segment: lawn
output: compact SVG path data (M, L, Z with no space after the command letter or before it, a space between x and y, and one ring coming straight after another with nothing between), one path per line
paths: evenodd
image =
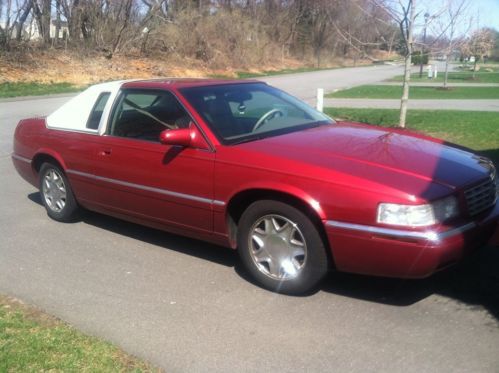
M96 371L101 372L113 371L118 372L141 372L153 370L148 364L126 354L113 345L93 337L87 336L59 320L31 307L25 305L8 297L0 296L0 372L38 372L42 371L73 372L83 371L90 372Z
M432 136L473 149L493 159L495 163L499 165L499 115L495 112L481 112L438 110L434 111L428 110L409 110L407 120L407 128L424 133ZM325 112L333 118L369 123L382 126L394 126L398 123L399 111L390 109L363 109L341 108L326 108Z
M54 83L48 84L32 82L20 82L16 83L0 83L0 98L6 98L22 96L42 95L51 94L74 92L80 91L84 89L84 87L76 86L69 83Z
M448 83L499 83L499 72L490 72L480 71L475 73L475 79L472 72L449 72L448 77ZM411 75L411 80L418 82L444 82L444 72L439 71L437 79L428 79L425 70L422 78L419 78L419 74L417 73ZM404 76L400 75L389 80L394 81L402 81Z
M426 87L414 86L410 88L410 98L413 99L499 99L499 87L452 87L446 90L439 87ZM325 96L331 98L359 98L382 99L400 99L402 92L402 86L371 85L365 85L331 93Z

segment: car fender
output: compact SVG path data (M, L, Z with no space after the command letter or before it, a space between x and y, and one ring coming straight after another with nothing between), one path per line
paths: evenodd
M242 184L238 189L233 191L227 199L226 198L227 203L225 207L227 207L233 199L239 194L256 190L262 190L291 196L300 200L310 207L314 211L321 220L326 220L326 215L319 202L308 193L301 189L295 186L284 183L272 182L253 182L255 183Z
M67 168L66 164L63 159L61 155L52 149L43 147L38 149L37 150L34 154L32 159L32 166L35 167L35 162L33 162L36 158L45 155L45 156L49 156L53 158L59 163L65 173L67 169Z

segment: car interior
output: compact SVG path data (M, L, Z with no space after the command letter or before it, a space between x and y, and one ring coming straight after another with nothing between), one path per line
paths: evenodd
M159 136L162 131L166 129L187 128L192 120L177 100L171 93L165 91L154 93L149 92L145 93L131 91L129 92L124 92L120 98L112 116L110 130L110 134L116 136L159 142Z

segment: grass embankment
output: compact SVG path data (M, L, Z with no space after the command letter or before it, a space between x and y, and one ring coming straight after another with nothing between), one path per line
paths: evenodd
M412 130L418 131L435 137L473 149L492 159L499 165L499 115L495 112L484 112L437 110L409 110L407 120L407 127ZM368 123L387 127L396 126L399 119L399 110L385 109L364 109L342 108L326 108L325 112L334 118L340 118L346 120Z
M111 344L83 334L59 320L31 307L22 304L8 297L0 296L0 372L24 372L57 371L61 372L94 371L105 372L110 371L133 372L154 371L148 364L126 354Z
M0 98L6 98L24 96L28 96L52 94L74 92L80 91L85 88L68 83L57 83L49 84L33 82L18 82L16 83L0 83Z
M475 78L472 72L450 72L448 75L448 83L499 83L499 72L490 72L480 71L475 73ZM428 79L426 70L423 74L422 78L420 78L418 73L412 74L411 77L411 81L420 82L424 82L443 83L444 79L444 72L439 72L437 79ZM397 76L389 80L392 81L403 81L403 76Z
M428 87L414 86L410 88L410 99L499 99L499 87L452 87L445 89L438 87ZM374 85L364 85L361 86L339 91L333 93L329 93L326 97L333 98L356 98L379 99L400 99L402 92L402 86Z

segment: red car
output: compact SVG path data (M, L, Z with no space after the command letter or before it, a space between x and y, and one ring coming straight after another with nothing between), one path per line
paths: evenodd
M34 118L20 121L15 132L13 162L21 177L40 189L43 203L50 217L62 221L72 220L80 207L160 229L237 249L246 268L258 283L271 290L294 294L306 292L317 285L329 268L355 273L406 278L422 278L459 261L467 251L484 244L492 235L499 219L495 168L490 160L436 139L405 131L335 121L285 93L261 82L182 79L111 82L91 87L45 118Z

